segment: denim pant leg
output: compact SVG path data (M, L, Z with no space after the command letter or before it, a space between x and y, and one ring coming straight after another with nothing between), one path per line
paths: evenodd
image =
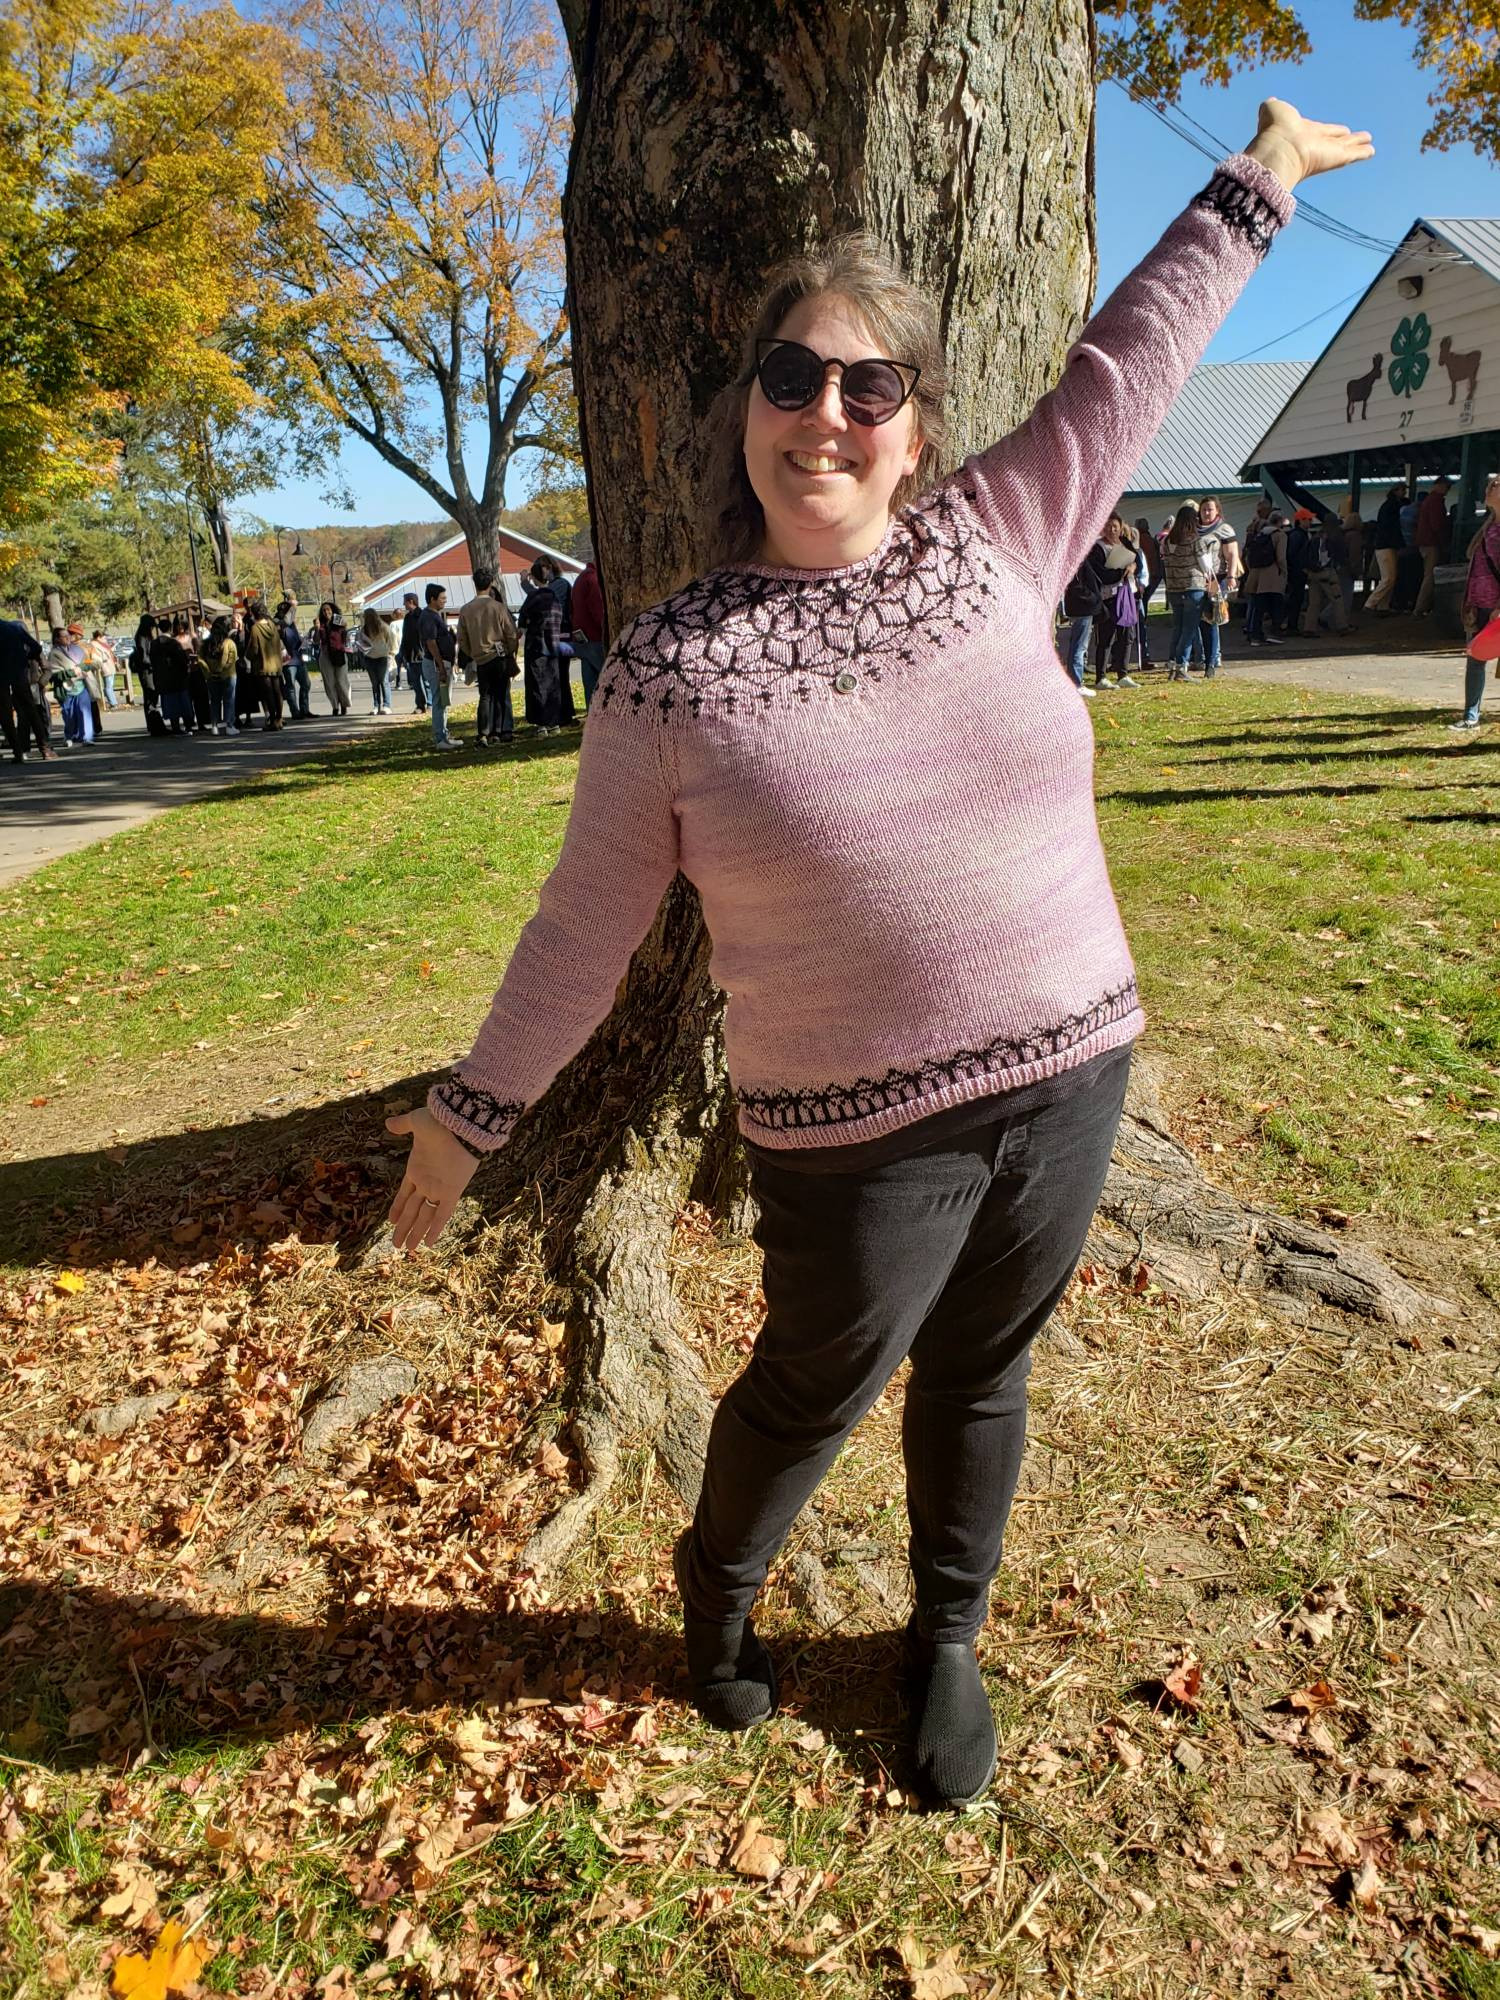
M1217 622L1210 620L1200 620L1199 632L1201 649L1203 654L1206 671L1216 671L1220 664L1221 652L1221 629Z
M1050 1319L1073 1273L1103 1187L1125 1098L1131 1057L1123 1051L1068 1097L1000 1130L992 1178L960 1261L913 1343L903 1422L911 1559L918 1626L931 1640L971 1642L983 1624L1024 1449L1032 1342Z
M1093 621L1092 616L1082 616L1072 620L1067 632L1067 668L1076 685L1082 687L1084 683L1088 649Z
M1487 663L1468 653L1465 658L1465 679L1464 712L1465 720L1476 722L1480 719Z
M983 1127L936 1150L851 1173L815 1174L781 1166L763 1150L751 1153L752 1181L760 1211L754 1238L764 1251L765 1320L750 1361L718 1404L710 1435L702 1487L683 1566L686 1602L694 1616L722 1623L746 1616L797 1516L906 1353L955 1268L989 1184L993 1136Z
M423 663L422 670L425 692L431 712L432 735L435 745L449 740L447 713L449 697L449 687L440 683L436 666L429 660Z

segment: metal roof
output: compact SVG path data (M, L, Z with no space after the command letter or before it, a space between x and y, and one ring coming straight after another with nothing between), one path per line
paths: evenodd
M1127 487L1127 495L1195 493L1227 490L1245 484L1240 471L1253 447L1266 433L1313 364L1309 361L1205 363L1195 368Z
M360 592L352 593L356 601L369 603L389 592L391 586L402 586L412 571L428 560L466 546L466 536L461 532L417 554L394 570L374 580ZM503 538L538 556L549 556L558 562L565 572L580 573L584 565L580 560L503 524L499 531ZM423 582L443 579L423 576Z
M1426 227L1441 237L1492 278L1500 283L1500 218L1433 218L1422 218Z

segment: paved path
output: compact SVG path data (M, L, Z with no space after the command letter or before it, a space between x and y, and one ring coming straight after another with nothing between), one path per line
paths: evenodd
M316 720L264 734L257 725L236 737L150 738L139 706L105 714L105 730L92 746L61 750L61 723L54 712L53 744L61 752L55 761L17 766L0 747L0 885L7 884L52 860L183 804L327 747L410 721L414 712L411 692L401 689L392 718L377 718L358 707L348 718L334 719L315 688L313 702ZM452 711L456 718L477 699L477 690L455 685Z
M1464 676L1462 653L1456 645L1429 651L1366 651L1364 634L1349 640L1290 640L1282 647L1248 647L1239 639L1224 647L1224 662L1235 677L1332 693L1378 695L1432 707L1436 718L1455 719L1460 710Z

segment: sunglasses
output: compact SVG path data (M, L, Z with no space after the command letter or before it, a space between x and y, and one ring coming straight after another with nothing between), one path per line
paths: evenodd
M911 396L921 375L919 368L875 357L847 363L835 357L823 358L809 348L793 341L761 339L756 342L756 377L767 400L779 410L794 411L808 407L820 395L830 367L841 369L839 385L843 408L850 420L865 427L876 427L893 419Z

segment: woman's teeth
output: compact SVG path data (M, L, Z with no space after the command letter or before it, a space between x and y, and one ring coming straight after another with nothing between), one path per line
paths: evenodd
M851 470L853 462L832 456L791 451L786 454L790 461L799 468L810 473L830 473Z

